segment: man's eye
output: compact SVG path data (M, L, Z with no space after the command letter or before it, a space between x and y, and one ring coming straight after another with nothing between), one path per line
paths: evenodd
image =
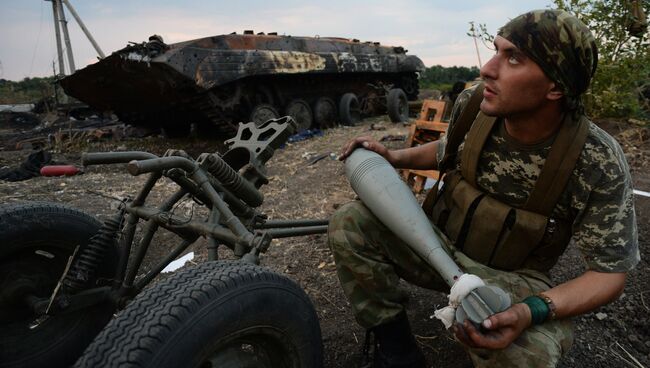
M508 58L508 62L511 64L519 64L520 62L517 57L513 56L509 56Z

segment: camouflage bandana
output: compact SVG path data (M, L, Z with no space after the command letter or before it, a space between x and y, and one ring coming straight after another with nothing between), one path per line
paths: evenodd
M591 79L596 71L598 55L595 39L588 28L578 19L565 11L545 9L531 11L516 17L499 30L498 35L506 39L512 43L541 67L545 74L561 88L566 98L568 110L577 110L581 113L583 109L580 97L587 89Z

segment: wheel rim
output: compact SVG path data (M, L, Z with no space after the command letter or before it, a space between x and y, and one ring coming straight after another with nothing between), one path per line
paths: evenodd
M11 255L11 259L5 258L0 264L0 317L0 331L0 345L11 348L11 356L23 356L28 360L35 354L44 354L49 351L58 350L61 346L65 346L67 338L76 334L86 321L76 313L64 313L45 317L37 315L26 306L25 297L32 296L40 299L49 297L53 291L65 267L69 254L66 250L55 247L32 247ZM33 345L25 345L23 341L32 341Z
M403 121L408 121L408 104L406 100L400 97L398 107L399 105L399 112L403 119Z
M418 89L417 80L413 78L407 77L402 77L401 82L401 87L408 96L412 96L416 94Z
M361 109L358 100L354 100L350 101L349 107L350 115L352 119L352 124L354 124L360 121L361 115Z
M259 105L255 107L251 113L250 120L258 127L267 121L273 119L277 119L279 116L277 112L271 105L263 104L264 105Z
M0 264L0 324L6 327L7 325L16 326L33 321L36 317L25 305L24 299L29 295L41 298L49 297L53 290L65 266L68 256L65 251L55 248L36 247L28 249L13 255L11 260L3 260Z
M208 356L203 360L199 366L201 368L256 368L293 367L292 361L291 357L295 355L288 341L283 340L281 332L271 327L261 326L256 326L232 334L219 341L211 350Z
M314 120L318 127L323 128L332 128L336 126L336 107L333 101L327 98L319 98L315 104L314 109Z
M311 110L306 102L302 100L292 100L287 106L286 110L286 114L292 117L296 122L298 126L298 130L303 131L309 129L311 126L313 119Z

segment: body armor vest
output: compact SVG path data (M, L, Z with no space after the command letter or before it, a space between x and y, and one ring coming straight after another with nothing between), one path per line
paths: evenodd
M528 200L522 208L513 207L494 198L480 189L476 182L477 165L484 145L490 135L496 119L479 113L469 129L460 161L460 168L452 170L443 177L444 187L437 196L435 187L430 194L434 199L428 198L423 205L435 224L447 235L457 248L473 259L490 267L503 270L531 269L546 272L554 265L569 243L571 236L572 221L552 218L551 214L571 175L587 137L590 123L586 118L582 117L576 121L569 117L565 118ZM450 134L445 153L447 159L449 149L457 150L458 142L449 142ZM457 138L465 134L454 132ZM463 110L459 120L465 115Z

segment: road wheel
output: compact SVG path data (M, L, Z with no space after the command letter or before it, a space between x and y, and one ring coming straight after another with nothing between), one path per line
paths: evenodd
M255 124L256 128L260 126L268 120L275 119L279 118L279 114L275 108L271 105L266 103L262 103L255 106L251 112L249 120Z
M387 96L387 112L392 122L396 123L399 122L407 122L409 109L408 102L406 95L402 89L396 88L390 90Z
M292 367L322 367L322 344L317 316L309 298L293 281L259 266L233 261L205 262L197 267L185 269L147 289L134 299L97 337L84 353L75 367Z
M419 92L419 85L418 81L417 76L413 75L408 75L400 77L400 82L399 84L407 96L408 99L412 100L416 100L418 96Z
M294 119L298 126L298 132L303 131L308 129L312 126L313 120L312 110L307 102L301 99L295 99L290 101L287 105L285 109L285 114L290 116Z
M314 121L316 126L322 129L327 128L332 128L336 126L337 116L337 111L335 102L331 98L325 97L319 97L314 104L313 113L314 111Z
M340 120L343 125L354 125L358 123L361 119L361 112L359 102L355 94L353 93L345 93L341 98L339 104L339 116Z
M101 226L100 222L85 213L61 204L34 202L0 207L0 367L67 367L75 361L89 343L111 318L114 308L107 303L68 313L56 314L37 323L38 317L27 306L24 300L30 295L39 298L45 298L51 295L63 272L69 258L78 244L82 248ZM109 278L114 268L117 255L114 249L105 256L107 261L98 272L98 277Z

